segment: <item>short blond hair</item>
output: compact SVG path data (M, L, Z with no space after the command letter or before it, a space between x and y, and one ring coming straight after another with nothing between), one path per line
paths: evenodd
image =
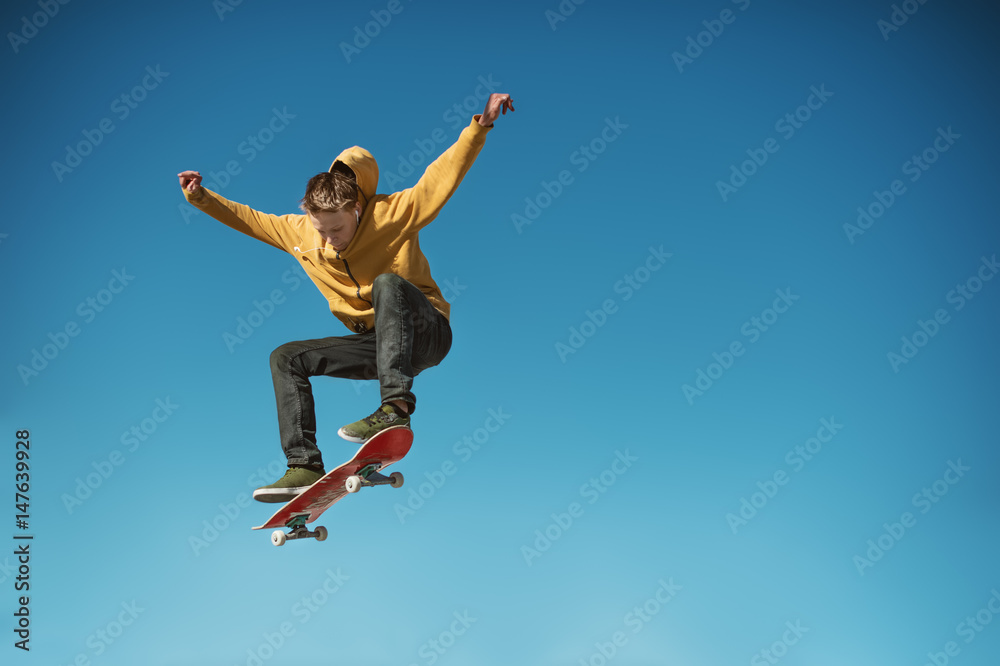
M357 204L358 198L358 186L355 180L341 172L325 172L316 175L309 180L304 197L300 203L301 209L307 213L328 212L338 212L351 208Z

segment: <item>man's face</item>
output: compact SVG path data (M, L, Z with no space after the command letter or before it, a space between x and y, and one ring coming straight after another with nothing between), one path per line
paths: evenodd
M355 215L360 213L355 207L337 212L322 211L308 214L311 223L319 233L323 241L339 252L344 250L352 240L358 226L358 219Z

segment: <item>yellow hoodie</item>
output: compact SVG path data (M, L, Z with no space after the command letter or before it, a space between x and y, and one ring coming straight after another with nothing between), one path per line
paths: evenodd
M431 276L428 261L419 248L418 232L435 218L459 185L484 145L486 135L491 128L478 125L478 114L461 133L457 142L431 163L414 187L388 195L376 194L379 174L377 163L369 151L357 146L344 150L333 162L331 170L339 161L351 168L357 176L363 210L358 229L347 248L340 252L325 244L305 214L271 215L229 200L203 187L193 194L183 190L188 202L231 228L265 242L294 256L328 301L332 313L352 331L361 332L373 329L374 321L371 294L373 281L379 274L394 273L414 284L445 317L450 316L450 306Z

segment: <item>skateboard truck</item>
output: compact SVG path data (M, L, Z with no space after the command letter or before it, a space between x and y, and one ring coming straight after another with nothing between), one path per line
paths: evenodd
M355 475L350 476L346 479L345 486L348 493L354 493L358 491L363 487L369 487L379 485L389 485L394 488L398 488L402 486L404 481L402 473L394 472L388 476L382 475L378 471L382 466L378 464L372 464L363 468Z
M288 540L307 538L314 538L318 541L322 541L326 539L328 535L327 529L321 526L317 527L315 531L310 531L306 526L307 514L302 514L291 519L285 526L292 530L287 534L281 530L275 530L272 534L271 541L276 546L281 546Z

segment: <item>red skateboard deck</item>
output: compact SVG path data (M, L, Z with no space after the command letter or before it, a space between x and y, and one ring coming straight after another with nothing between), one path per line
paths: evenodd
M379 474L380 470L400 460L408 453L413 441L413 432L406 426L396 426L382 431L363 444L351 459L332 470L302 493L282 506L263 524L252 529L260 529L291 527L293 532L286 534L278 529L272 536L272 541L279 546L287 539L314 537L320 540L326 539L326 529L321 527L310 533L303 525L312 522L349 492L353 492L363 486L389 484L395 487L402 485L402 474L396 473L389 478ZM348 489L348 479L352 481L352 491Z

